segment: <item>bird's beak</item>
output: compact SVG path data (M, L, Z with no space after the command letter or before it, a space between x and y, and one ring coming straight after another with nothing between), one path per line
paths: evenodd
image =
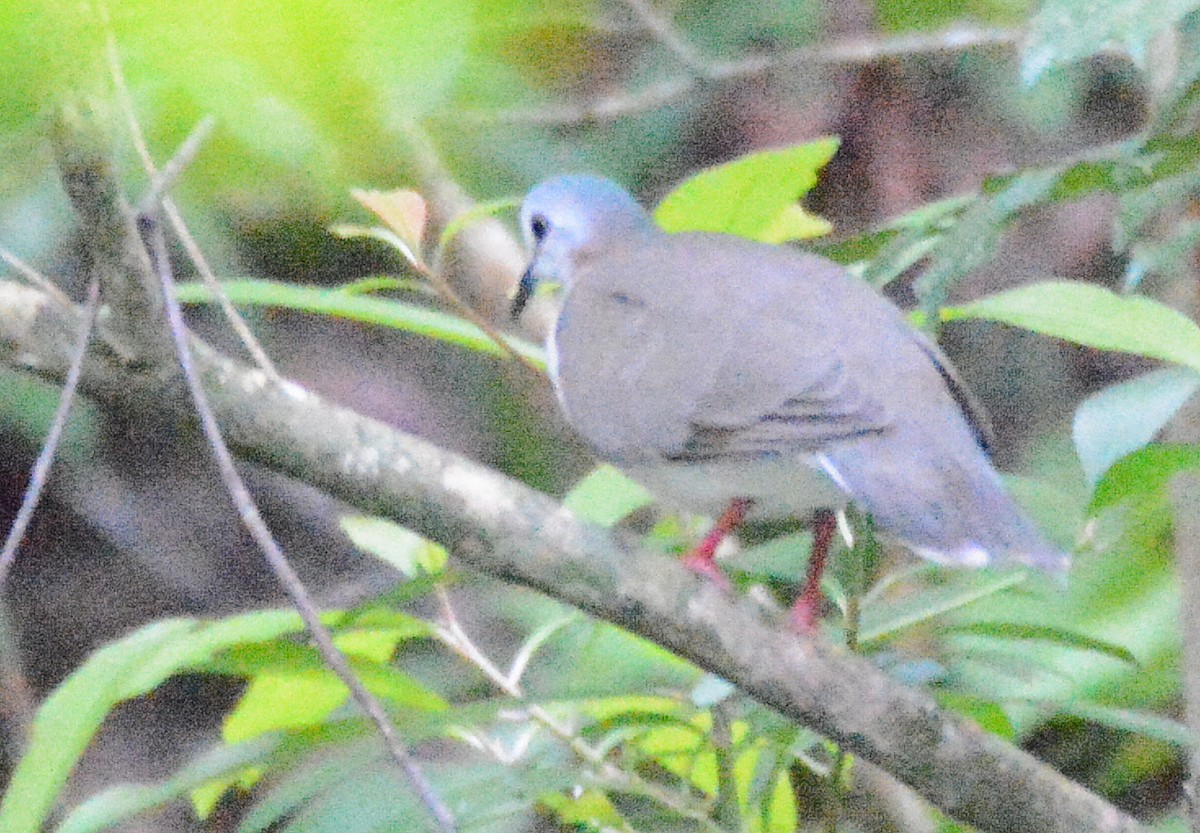
M523 274L512 297L512 304L510 310L511 320L515 321L519 318L532 295L537 284L537 279L533 274L533 262L529 266Z

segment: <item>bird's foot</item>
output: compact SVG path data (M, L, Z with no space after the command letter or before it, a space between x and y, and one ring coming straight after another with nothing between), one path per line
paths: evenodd
M710 531L698 545L683 557L682 562L688 569L712 581L723 590L732 590L732 584L716 564L715 557L716 551L725 538L743 522L751 506L750 499L733 499Z
M806 594L798 598L791 609L789 616L789 625L794 632L801 636L810 638L818 635L821 604L821 596L810 596Z
M727 591L732 590L732 583L716 563L713 553L705 550L703 543L684 556L681 561L685 567L695 573L711 581L722 590Z
M793 605L789 618L792 629L800 635L811 637L817 634L823 597L821 591L820 584L836 528L836 514L827 510L821 510L816 515L814 522L814 536L807 573L803 589Z

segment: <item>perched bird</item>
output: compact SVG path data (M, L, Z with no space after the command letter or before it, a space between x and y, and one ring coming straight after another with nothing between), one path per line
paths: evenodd
M518 316L538 280L556 281L563 289L562 307L548 341L549 373L567 420L597 454L671 504L719 518L715 531L685 559L694 570L717 576L712 554L722 537L748 516L773 519L817 515L817 528L807 584L793 615L798 626L811 629L819 599L819 570L834 529L832 512L851 501L872 515L879 530L927 558L942 564L976 566L1007 560L1061 573L1069 558L1046 541L1008 495L986 453L986 423L944 354L879 293L828 259L813 254L715 233L664 233L629 194L611 181L588 176L560 176L537 185L525 198L519 218L532 258L513 302L513 317Z

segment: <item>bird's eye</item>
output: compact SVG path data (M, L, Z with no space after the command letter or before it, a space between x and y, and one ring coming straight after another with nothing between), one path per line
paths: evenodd
M536 214L531 218L530 227L533 237L536 242L541 242L549 232L550 225L545 216L540 214Z

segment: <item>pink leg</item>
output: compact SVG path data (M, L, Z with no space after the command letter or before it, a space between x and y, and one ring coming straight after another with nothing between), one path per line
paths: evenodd
M827 510L819 510L814 518L814 537L804 586L791 611L791 624L794 630L805 635L815 635L822 599L820 583L825 567L828 554L837 525L835 512Z
M743 522L750 508L752 502L747 499L734 499L718 519L715 525L700 543L683 557L683 564L690 570L708 578L726 590L731 586L729 580L715 563L715 553L721 542Z

